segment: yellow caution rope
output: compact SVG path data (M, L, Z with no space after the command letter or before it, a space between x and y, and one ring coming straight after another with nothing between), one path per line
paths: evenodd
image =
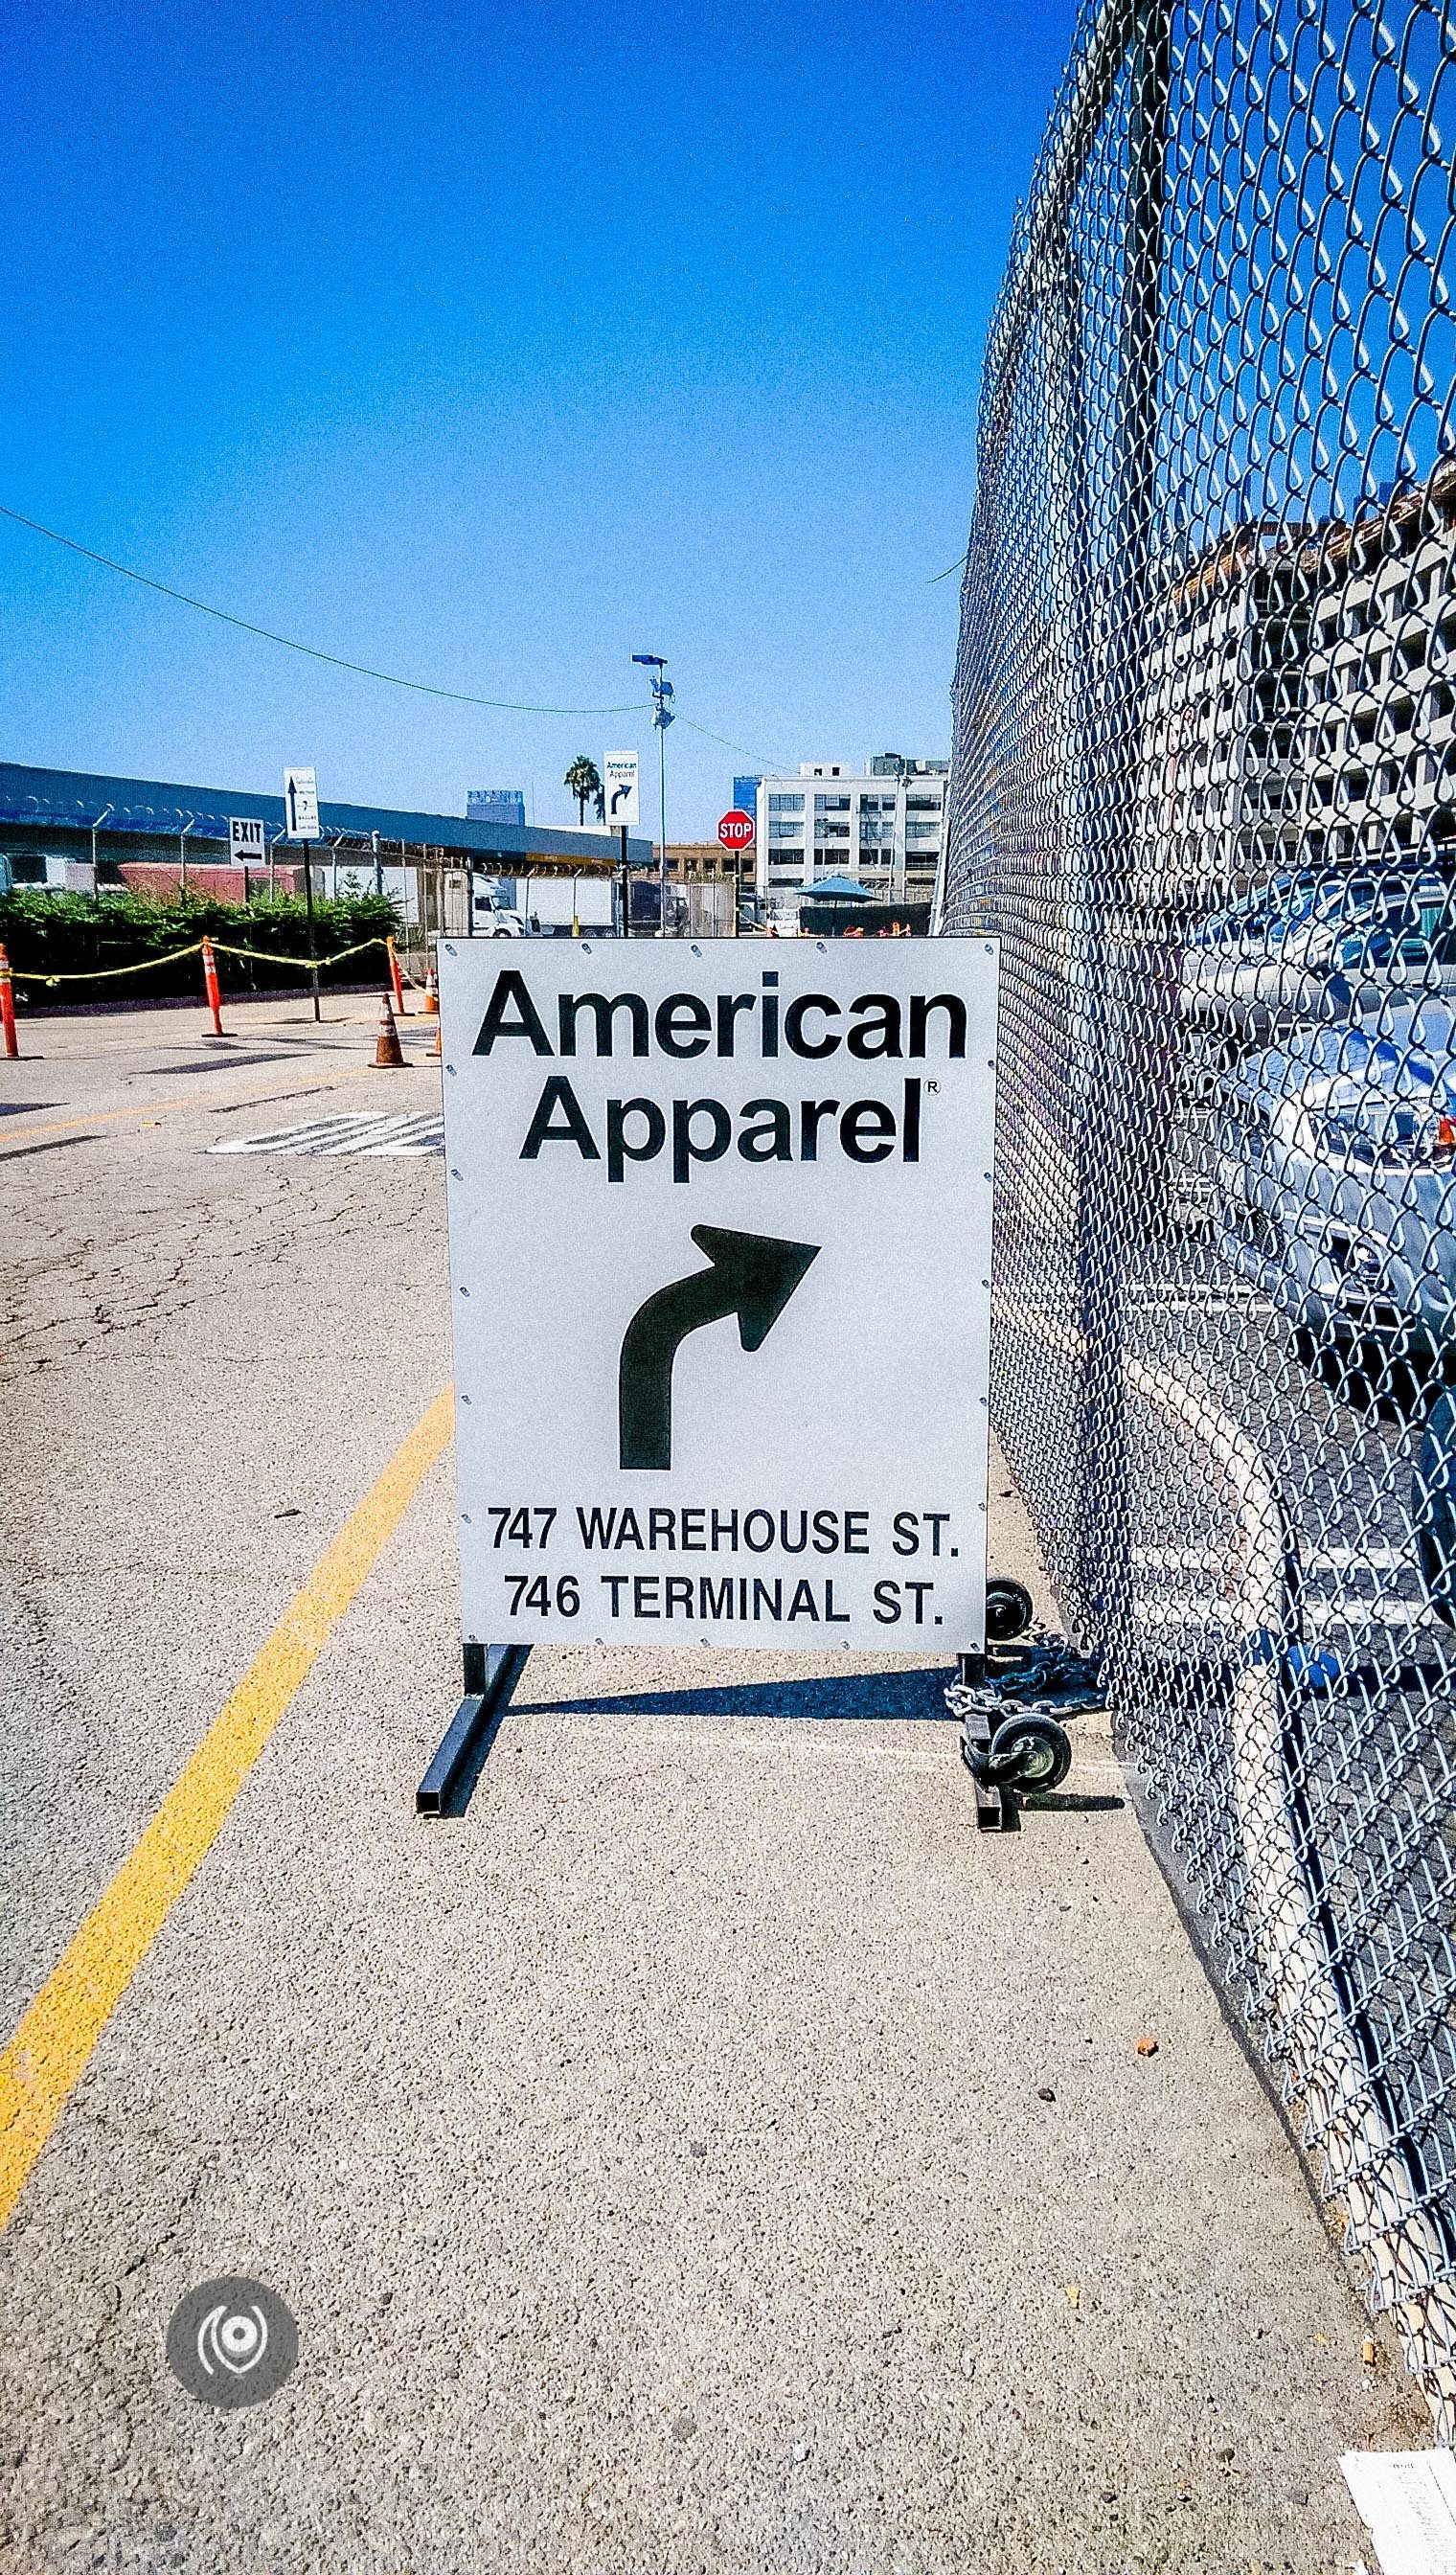
M281 957L271 952L259 952L225 943L214 938L212 945L216 953L271 964L293 965L308 971L316 962L321 971L374 947L385 947L386 941L381 937L374 937L351 948L321 956L317 959Z
M75 973L12 969L12 980L51 987L62 983L104 980L157 968L202 952L202 940L178 950L132 963ZM387 942L377 936L348 949L319 957L316 961L237 947L214 938L211 943L215 953L276 966L287 966L309 971L315 963L321 971Z
M112 977L149 970L201 952L201 940L191 945L159 957L146 959L132 964L80 973L49 973L30 970L11 969L13 981L52 985L79 981L108 980Z

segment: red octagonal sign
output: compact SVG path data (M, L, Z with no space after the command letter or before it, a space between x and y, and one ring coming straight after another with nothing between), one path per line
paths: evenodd
M753 818L744 810L734 808L725 814L718 825L718 839L726 849L739 851L746 848L754 838L755 826Z

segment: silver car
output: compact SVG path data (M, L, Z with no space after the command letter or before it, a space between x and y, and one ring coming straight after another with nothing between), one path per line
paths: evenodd
M1282 1027L1298 1020L1342 1018L1374 1009L1391 991L1456 998L1456 893L1448 880L1428 869L1395 867L1281 877L1234 909L1200 922L1183 957L1180 1002L1182 1014L1191 1024L1219 1028L1246 1043L1263 1044Z
M1215 1117L1214 1238L1230 1264L1294 1320L1301 1356L1343 1389L1404 1399L1436 1369L1449 1373L1456 1344L1456 1010L1443 1002L1386 1003L1381 1010L1341 1026L1297 1029L1282 1045L1251 1056L1222 1077Z

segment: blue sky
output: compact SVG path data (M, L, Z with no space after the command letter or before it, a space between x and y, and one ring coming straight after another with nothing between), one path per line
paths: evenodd
M1071 6L1010 0L763 6L367 5L326 9L32 0L13 30L1 189L0 334L12 360L0 437L0 501L182 589L346 657L493 697L602 708L641 700L634 649L668 653L683 715L744 748L746 760L679 724L670 738L670 837L711 833L736 768L882 750L945 754L958 581L931 582L963 549L972 496L974 404L984 325L1071 28ZM544 718L452 708L322 669L169 605L0 521L0 756L39 763L271 790L285 761L314 761L324 795L461 812L470 785L523 784L542 823L573 816L560 779L574 752L652 746L644 715Z

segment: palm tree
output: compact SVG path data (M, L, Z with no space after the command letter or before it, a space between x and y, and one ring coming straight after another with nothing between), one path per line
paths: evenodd
M579 806L579 824L584 825L587 805L593 802L600 810L604 792L602 779L595 763L588 755L578 755L566 772L563 783Z

